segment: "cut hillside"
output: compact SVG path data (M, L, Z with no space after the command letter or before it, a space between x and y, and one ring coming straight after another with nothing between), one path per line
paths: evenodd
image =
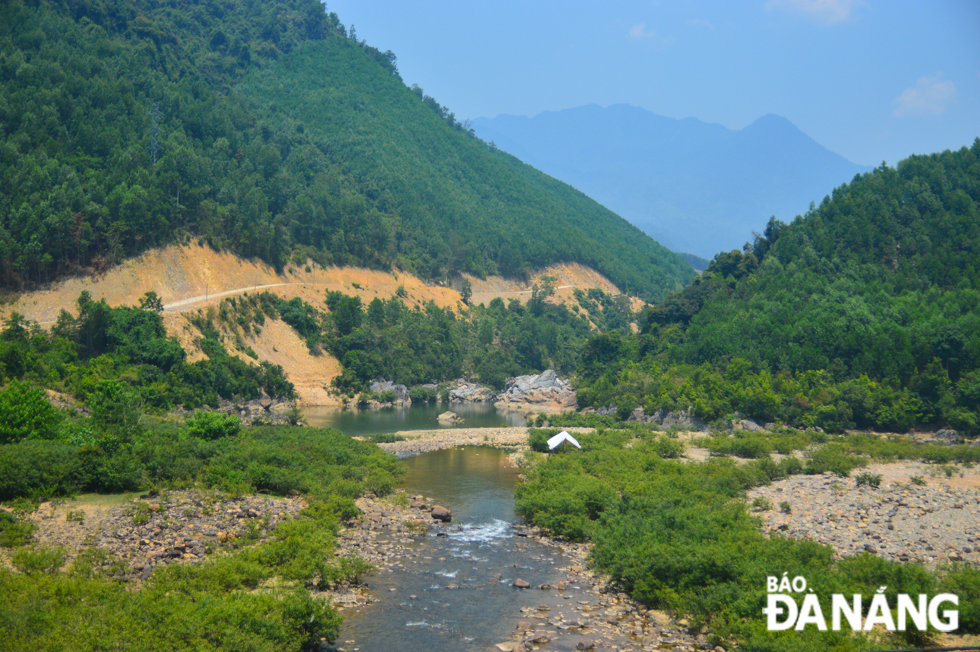
M577 262L596 269L625 291L655 301L688 282L694 274L684 261L587 196L483 142L419 87L408 88L398 75L395 56L359 41L318 0L276 0L264 3L134 1L121 4L14 0L4 5L0 31L0 72L4 78L0 159L0 285L9 289L34 288L80 271L102 271L153 248L195 241L264 261L278 271L311 258L321 265L409 271L419 278L445 282L463 272L482 278L497 274L520 280L553 263Z
M187 319L189 315L217 308L223 298L267 291L285 299L299 298L316 308L325 309L324 296L331 290L360 298L365 306L375 298L390 299L398 295L409 309L432 302L441 308L459 310L463 300L455 289L425 283L413 275L358 268L320 267L311 261L297 267L290 266L280 274L268 264L193 244L154 249L98 275L64 279L43 290L25 293L0 308L0 318L6 320L15 312L48 328L54 324L61 310L77 313L76 302L83 291L96 301L104 299L110 306L135 306L146 292L155 292L164 304L163 321L169 336L176 336L191 362L206 358L199 345L201 334ZM289 381L294 384L301 405L332 405L340 403L324 389L343 371L339 361L327 352L313 356L306 342L289 326L276 319L267 321L260 334L247 335L244 342L258 355L255 359L230 346L228 353L246 362L265 361L282 367ZM620 294L618 288L599 273L577 263L546 267L525 283L497 277L482 279L467 277L473 284L473 304L515 298L525 305L531 297L531 285L547 275L558 279L556 295L548 303L573 303L572 289L587 290L597 288L610 295Z

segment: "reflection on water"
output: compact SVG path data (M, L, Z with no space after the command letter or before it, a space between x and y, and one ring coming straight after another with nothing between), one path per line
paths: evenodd
M520 617L518 607L522 601L542 601L542 594L522 594L511 585L518 576L534 585L560 580L555 568L568 563L555 548L513 535L513 490L517 480L517 470L504 466L505 452L493 449L470 447L432 452L404 460L409 468L404 485L409 494L422 494L451 509L454 519L448 536L431 536L407 544L398 572L377 572L367 581L380 602L346 614L340 640L348 651L358 647L362 652L457 650L466 652L482 650L509 638Z
M498 412L492 403L442 403L438 404L414 404L410 407L388 408L377 410L351 410L327 407L309 407L300 409L310 426L335 428L350 436L395 432L405 430L423 430L443 428L468 427L524 426L524 417L516 412ZM441 425L437 419L438 415L450 409L465 420L460 425Z

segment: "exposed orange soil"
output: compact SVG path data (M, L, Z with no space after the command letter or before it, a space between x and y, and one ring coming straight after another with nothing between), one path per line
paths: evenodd
M559 263L540 270L526 283L497 276L492 276L484 280L465 274L464 275L471 283L473 295L471 300L474 304L487 303L493 299L499 297L505 300L516 298L525 304L531 297L533 284L542 285L541 277L548 276L558 279L553 283L556 289L552 302L574 302L573 292L575 288L586 290L593 288L598 288L609 294L620 294L620 290L607 278L589 267L576 263Z
M365 304L377 297L384 299L394 296L401 285L405 290L404 302L411 307L433 301L439 306L457 309L462 306L460 293L451 288L427 284L410 274L349 268L290 267L280 275L268 264L194 245L155 249L97 276L70 278L43 290L22 294L16 301L0 308L0 318L5 319L13 310L50 328L62 308L74 314L76 300L84 289L96 300L104 299L111 305L135 305L146 292L155 291L165 305L163 320L169 334L177 337L192 362L203 357L195 341L200 335L187 321L187 314L218 305L223 297L265 290L286 298L300 297L314 306L323 307L325 292L336 290L360 297ZM288 325L269 319L259 335L244 338L259 358L282 366L304 405L333 405L340 403L324 389L341 370L339 362L329 354L311 355L305 344ZM540 271L528 285L494 276L485 280L469 277L473 287L473 303L488 302L497 296L525 301L531 297L531 285L545 275L556 277L559 289L552 301L571 301L574 286L586 290L595 287L612 294L620 293L614 284L590 268L575 263L554 265ZM228 351L251 363L250 358L228 346Z

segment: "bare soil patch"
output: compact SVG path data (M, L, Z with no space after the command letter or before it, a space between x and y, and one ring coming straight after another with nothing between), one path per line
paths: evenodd
M169 335L177 337L192 362L204 357L195 342L200 335L186 320L187 313L217 306L224 297L267 291L287 299L298 297L322 309L326 291L338 291L360 297L365 305L375 298L389 299L403 289L403 300L411 308L430 302L458 310L463 306L460 294L453 288L429 284L409 274L348 267L321 268L313 264L289 267L280 274L267 264L192 244L151 250L98 275L65 279L44 289L19 295L12 303L0 307L0 319L5 319L14 311L49 328L63 309L75 315L77 297L87 290L94 300L104 299L111 305L136 305L145 292L155 291L165 305L163 319ZM281 365L290 381L295 384L301 405L342 405L324 389L341 371L340 363L327 353L314 357L303 342L285 323L269 322L260 335L245 339L261 360ZM606 278L587 267L573 263L550 266L535 276L552 275L562 288L552 300L572 300L572 286L586 290L595 286L615 295L620 291ZM469 277L474 286L474 300L488 302L497 296L519 298L523 303L531 296L530 285L493 276L485 280ZM229 346L229 352L249 362L253 360Z

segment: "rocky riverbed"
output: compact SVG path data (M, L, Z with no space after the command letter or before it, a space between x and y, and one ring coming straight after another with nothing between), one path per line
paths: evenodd
M511 448L517 450L526 450L529 428L525 427L504 427L500 428L458 428L450 429L402 431L394 434L404 438L404 441L379 444L379 447L400 457L404 457L432 451L464 446L490 446L500 448ZM576 428L566 428L571 433L593 432L592 428Z
M748 501L755 501L755 511L763 520L763 531L803 539L810 539L832 546L839 557L868 552L899 562L918 561L932 568L948 561L962 561L980 565L980 476L977 469L948 467L952 473L936 475L936 465L906 462L895 464L876 464L851 474L855 477L843 478L827 473L815 476L795 476L749 492ZM859 483L855 478L863 473L880 477L879 487Z
M509 529L516 549L529 548L533 541L553 550L553 554L528 556L522 563L545 566L559 558L566 564L558 568L563 579L552 584L533 585L516 576L510 584L513 591L512 619L515 623L509 637L504 634L494 649L511 652L545 649L559 652L575 650L620 650L624 652L657 649L694 650L725 650L708 643L704 633L689 631L688 622L672 620L667 614L635 605L626 595L609 590L605 580L586 567L587 545L553 542L536 528L513 523ZM340 535L338 554L358 554L376 566L375 574L366 581L368 585L379 583L385 573L412 573L423 560L431 560L434 551L421 544L427 537L449 537L461 531L461 525L432 518L435 502L426 496L397 494L384 500L369 496L355 501L364 514ZM379 597L363 592L340 597L334 602L341 611L360 611ZM488 579L491 585L505 576L521 575L521 568L490 569L497 574ZM451 576L444 578L442 590L457 591L481 587L463 586ZM335 649L345 652L361 650L359 640L347 638ZM420 595L398 596L398 600L419 601Z
M28 518L38 526L33 539L39 546L64 548L66 565L82 553L95 547L105 553L102 569L108 576L121 580L139 582L146 580L156 568L172 564L197 563L210 554L230 546L244 536L261 542L283 520L294 518L306 504L300 497L278 498L259 496L227 497L215 492L191 490L146 494L126 500L126 496L104 496L84 497L77 501L58 500L44 503Z

